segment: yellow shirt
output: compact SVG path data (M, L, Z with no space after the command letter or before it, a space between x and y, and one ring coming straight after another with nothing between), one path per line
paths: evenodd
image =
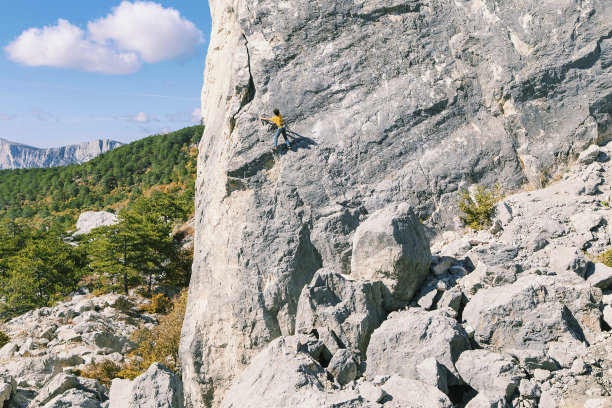
M282 115L277 115L269 119L276 124L279 128L284 126L284 123Z

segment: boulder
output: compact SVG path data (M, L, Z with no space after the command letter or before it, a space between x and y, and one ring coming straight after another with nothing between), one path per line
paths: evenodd
M14 378L19 386L26 387L41 388L52 378L56 375L62 372L62 367L56 357L52 356L43 356L39 357L33 357L17 359L0 364L0 373L4 373Z
M588 268L587 272L586 277L587 282L593 286L597 287L601 289L612 289L612 268L602 263L595 263L592 268Z
M226 392L220 408L229 408L292 407L313 408L337 406L342 407L355 407L374 408L377 404L364 402L355 390L348 389L331 393L325 391L331 391L331 386L328 382L323 367L308 354L304 352L298 352L299 336L276 338L254 358L249 365L238 377L230 389Z
M77 221L76 226L77 229L74 235L80 235L89 233L92 230L99 227L113 225L117 223L118 219L116 215L103 211L96 212L92 211L81 213Z
M108 354L116 352L124 354L128 353L136 348L138 346L126 337L121 336L108 332L93 332L87 333L82 336L84 341L90 345L99 348L103 354Z
M429 270L431 259L429 243L422 226L419 222L412 209L406 204L399 204L390 206L374 212L356 229L353 240L353 247L351 263L351 274L356 280L375 281L381 281L390 292L391 300L386 306L389 311L407 305L421 285Z
M447 380L448 385L461 384L454 363L462 352L471 348L467 335L463 329L447 310L424 311L420 309L411 309L390 314L388 319L373 333L367 351L367 359L366 378L371 379L378 375L398 375L410 379L420 379L417 366L429 357L433 357L448 370L449 374Z
M391 397L392 405L396 407L415 406L426 408L452 408L453 405L447 396L437 388L416 380L404 378L400 376L394 375L387 379L381 387L385 393Z
M48 403L49 401L57 396L62 394L70 389L79 387L79 382L76 376L62 373L57 375L47 384L41 389L36 397L32 402L35 406L42 406Z
M481 262L480 261L474 271L459 279L459 285L468 298L474 295L479 290L485 287L500 286L510 284L516 281L516 273L513 267L491 266Z
M465 408L506 408L506 398L498 392L492 391L484 391L480 392L465 405Z
M468 302L463 312L463 318L475 330L474 338L481 346L496 350L511 348L522 349L543 349L546 343L560 339L566 335L578 339L584 339L584 328L600 332L600 317L599 304L601 300L601 290L593 288L576 275L563 277L557 276L526 275L519 278L514 284L480 290Z
M75 389L70 389L59 395L57 395L41 408L69 408L73 407L86 408L100 408L101 401L97 399L95 395L87 391Z
M357 366L350 351L346 349L339 349L332 357L327 368L330 373L335 377L337 382L341 385L345 385L354 380L357 375Z
M447 369L434 358L432 357L427 358L417 365L417 372L420 381L433 386L437 388L445 394L448 394L448 382L447 384L448 373Z
M0 407L5 405L5 403L11 399L15 394L17 390L17 384L15 380L10 376L6 375L2 375L0 378Z
M525 375L513 361L505 358L500 354L481 349L479 350L465 350L459 357L455 365L462 379L473 388L480 392L487 392L504 397L509 400L513 395Z
M557 247L550 252L549 265L550 269L557 273L562 274L569 272L572 272L584 278L586 272L587 260L579 247Z
M610 305L606 305L603 310L603 319L606 324L610 327L612 327L612 306Z
M601 149L597 144L591 145L585 150L580 153L576 162L580 164L588 165L596 161L601 152Z
M386 316L383 306L384 300L382 282L358 282L327 269L320 269L314 276L311 283L303 288L298 304L298 309L296 315L296 332L307 334L316 330L320 339L332 353L341 348L349 348L364 356L372 332L379 326Z
M382 401L386 394L380 387L370 382L366 381L362 382L358 385L358 390L359 394L364 400L369 401L373 403L378 403Z
M184 408L182 383L179 378L171 371L160 363L154 363L148 368L146 372L137 377L132 381L114 379L111 386L109 408Z

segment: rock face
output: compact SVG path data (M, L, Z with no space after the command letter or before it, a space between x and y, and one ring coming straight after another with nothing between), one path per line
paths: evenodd
M37 167L53 167L85 162L101 154L123 145L123 143L106 139L87 142L55 148L42 149L8 141L4 139L0 139L0 170L5 169L30 168Z
M528 181L537 185L588 146L611 138L609 113L612 108L612 10L604 0L547 2L510 0L505 2L428 0L420 1L384 0L305 2L291 0L278 4L240 0L210 0L213 25L206 67L203 100L206 129L200 145L196 205L195 260L181 347L187 406L198 407L220 402L232 379L241 372L256 353L276 337L294 334L297 305L302 289L322 266L349 274L355 232L373 213L391 204L404 202L413 206L416 217L437 228L454 225L455 192L463 185L501 180L507 189ZM294 150L271 154L271 130L261 126L257 117L270 114L272 108L279 108L289 125ZM599 178L595 174L579 187L591 193L596 190ZM533 237L536 248L547 238Z
M80 214L76 224L77 231L76 229L75 235L87 234L93 229L98 227L112 225L118 222L117 216L113 214L104 211L96 212L92 211L88 211Z

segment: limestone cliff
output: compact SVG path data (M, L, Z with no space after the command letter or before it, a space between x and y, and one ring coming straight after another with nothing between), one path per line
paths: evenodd
M55 148L42 149L9 141L4 139L0 139L0 169L9 169L43 167L53 167L85 162L101 154L123 145L123 143L106 139L87 142Z
M350 274L353 231L373 212L394 202L407 202L433 227L449 226L457 188L463 185L499 181L508 189L529 182L537 184L588 146L612 138L612 9L606 0L511 1L469 0L366 0L261 2L245 0L209 0L213 21L202 99L206 129L200 145L196 205L195 260L181 347L187 407L199 407L218 403L231 382L259 350L276 337L294 333L297 304L301 291L321 266ZM272 108L279 108L290 126L294 149L275 154L270 151L273 133L258 120L259 115L271 116Z

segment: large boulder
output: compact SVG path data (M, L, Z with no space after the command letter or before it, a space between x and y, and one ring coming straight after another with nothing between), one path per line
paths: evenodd
M500 354L495 353L485 350L466 350L459 357L455 365L461 377L466 383L479 392L488 392L502 398L510 400L520 384L521 379L526 377L525 373L511 360L506 358Z
M298 336L278 338L272 342L254 358L249 366L245 369L226 393L220 408L252 408L271 407L286 408L293 407L310 408L353 407L374 408L377 404L364 402L356 391L349 389L330 393L332 389L322 366L307 353L298 351L300 340Z
M125 380L113 380L111 387L109 408L184 408L182 383L179 378L167 368L159 363L154 363L148 368L146 372L137 377L133 381Z
M367 352L367 359L366 378L371 379L378 375L398 375L405 378L416 380L420 379L418 368L421 363L429 357L433 357L448 370L449 374L447 380L448 385L456 385L461 383L454 363L462 352L471 349L468 337L463 329L447 310L424 311L420 309L411 309L390 314L388 319L372 334Z
M17 390L17 384L15 380L10 376L6 375L2 375L0 378L0 406L4 406L6 402L10 400L15 394Z
M96 212L94 211L88 211L80 214L76 224L76 231L73 235L80 235L89 233L92 230L99 227L113 225L117 223L119 218L114 214L103 211Z
M315 275L310 285L305 286L300 297L296 318L296 329L298 333L308 334L316 330L320 339L333 354L339 348L351 348L365 357L365 352L372 332L379 326L386 316L383 306L384 298L384 291L381 282L375 282L367 283L355 281L340 274L322 268Z
M429 242L425 235L423 228L411 208L404 204L390 206L372 213L357 229L354 236L351 266L351 274L355 279L369 281L381 281L390 292L391 299L387 306L388 311L405 306L412 298L428 273L431 260L431 254L429 248Z
M576 275L557 276L525 275L512 284L478 291L467 304L463 312L463 318L475 330L474 337L475 341L482 346L497 351L509 348L523 349L528 348L543 349L548 342L559 340L566 336L584 341L584 330L600 331L600 311L601 291L588 285L584 280Z
M10 360L0 364L0 373L5 373L14 378L19 386L26 387L41 388L52 378L56 375L62 372L62 367L58 359L53 356L43 356L39 357L33 357Z

